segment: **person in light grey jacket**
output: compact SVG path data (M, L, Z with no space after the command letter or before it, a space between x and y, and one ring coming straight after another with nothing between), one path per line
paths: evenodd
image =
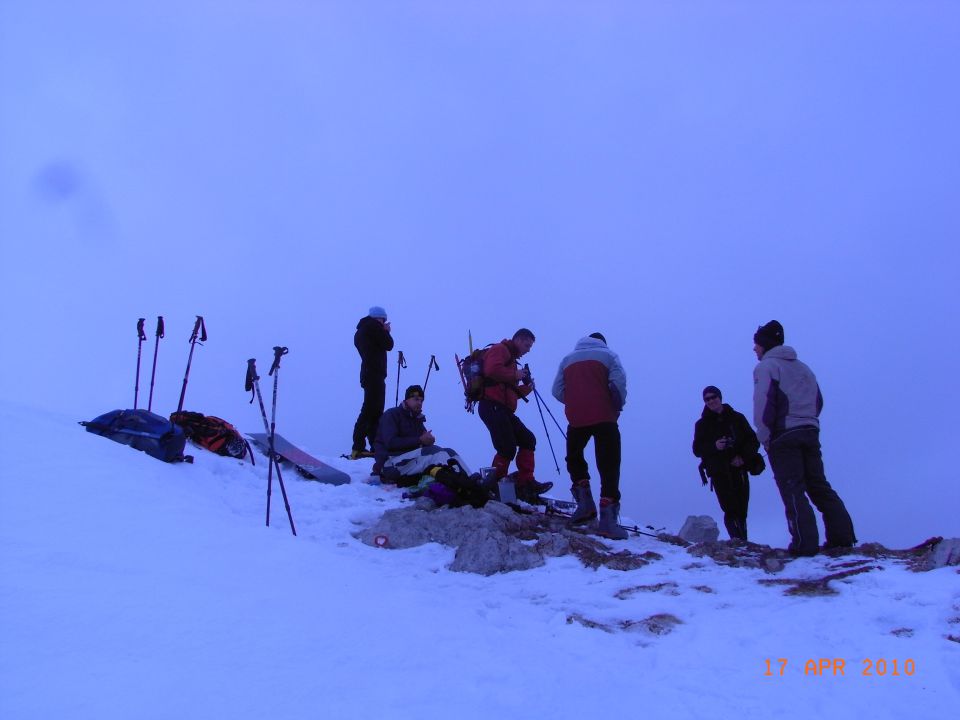
M813 556L819 551L819 535L815 516L810 505L811 500L822 515L826 537L825 548L853 546L857 542L851 518L843 502L825 478L819 438L819 416L824 402L815 376L808 366L798 360L795 349L784 345L784 329L778 321L774 320L759 327L754 337L754 350L759 361L754 370L754 421L758 438L766 450L785 509L791 540L788 550L796 556Z

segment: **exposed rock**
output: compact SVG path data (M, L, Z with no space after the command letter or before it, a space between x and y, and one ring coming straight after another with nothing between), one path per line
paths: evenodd
M933 547L930 552L926 564L929 566L925 569L931 570L943 567L960 565L960 538L952 538L942 540Z
M515 570L524 570L544 565L544 558L575 554L588 567L595 568L603 566L619 570L633 570L663 558L652 551L640 555L624 550L617 552L597 538L569 528L566 519L536 514L522 514L501 503L491 502L479 510L470 507L452 508L436 508L432 501L387 511L373 526L358 532L355 536L366 544L387 549L410 548L432 541L457 548L457 553L449 569L487 575Z
M568 554L572 552L571 544L569 539L560 533L550 532L540 537L537 543L537 549L544 557L559 557Z
M672 535L667 533L659 533L655 536L659 541L674 545L681 547L688 547L693 544L676 535Z
M825 596L838 594L836 590L828 584L833 580L837 580L877 569L883 569L878 565L865 565L860 567L842 571L813 579L793 579L783 578L758 580L762 585L787 585L791 586L784 592L785 595L798 596Z
M898 628L891 631L891 634L898 637L904 637L909 638L914 636L914 630L910 628Z
M489 576L496 573L517 570L524 570L544 565L544 558L536 549L524 544L519 540L502 532L479 529L473 531L462 538L453 561L449 567L452 571L471 572Z
M678 584L671 581L648 585L641 585L622 589L614 594L614 598L625 599L639 593L646 592L658 592L665 591L665 594L676 596L680 594L678 590Z
M732 540L701 543L688 548L688 553L696 557L708 557L718 564L732 567L751 568L761 569L771 574L782 571L789 559L789 555L784 551L753 543Z
M679 537L691 543L713 542L719 539L719 530L717 524L712 517L705 515L698 516L689 516L686 520L678 533Z
M597 629L611 634L617 630L632 632L642 632L657 636L669 635L677 625L682 624L681 620L668 613L662 613L654 615L642 620L625 620L614 623L605 623L589 619L578 612L567 616L567 624L577 623L592 629Z
M660 613L649 617L643 620L635 622L629 622L624 625L622 629L633 631L642 630L653 635L660 636L666 635L672 632L677 625L682 624L682 621L673 615L668 613Z
M569 624L578 623L588 628L601 630L608 633L614 632L611 626L600 622L591 620L578 613L573 613L567 617L566 622Z

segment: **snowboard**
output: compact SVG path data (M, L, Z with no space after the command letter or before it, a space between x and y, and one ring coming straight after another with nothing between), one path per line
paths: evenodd
M280 435L275 433L274 437L275 451L281 461L285 461L295 466L299 474L306 478L316 480L327 484L338 485L349 483L351 479L348 474L334 468L308 454L295 446ZM269 436L263 433L248 433L248 438L265 454L269 454Z

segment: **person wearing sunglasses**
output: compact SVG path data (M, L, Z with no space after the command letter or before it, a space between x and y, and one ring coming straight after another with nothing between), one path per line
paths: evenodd
M731 540L747 541L747 518L750 489L748 471L758 474L762 469L762 459L758 454L760 444L756 434L744 415L736 411L728 404L722 402L722 392L713 385L705 387L702 393L704 408L700 419L696 422L692 449L695 456L701 458L700 471L705 485L709 476L711 490L715 492L721 509L724 514L724 523Z

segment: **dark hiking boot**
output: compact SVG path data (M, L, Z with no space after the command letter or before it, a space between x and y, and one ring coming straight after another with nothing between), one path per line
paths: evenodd
M802 549L791 546L787 550L789 555L795 558L808 557L812 557L817 555L819 551L819 548L815 547L811 549Z
M820 551L834 557L843 555L853 550L853 544L842 544L826 542L821 546Z
M577 503L577 506L572 515L570 521L571 525L577 525L587 523L593 520L597 517L597 508L592 493L589 481L579 481L572 487L572 493Z
M601 498L599 513L599 520L597 529L597 533L605 537L616 540L624 540L628 539L628 533L619 525L619 503L609 498Z
M517 499L532 504L541 504L540 495L550 490L553 486L553 482L548 482L542 483L535 480L525 480L527 481L515 480L515 486Z

